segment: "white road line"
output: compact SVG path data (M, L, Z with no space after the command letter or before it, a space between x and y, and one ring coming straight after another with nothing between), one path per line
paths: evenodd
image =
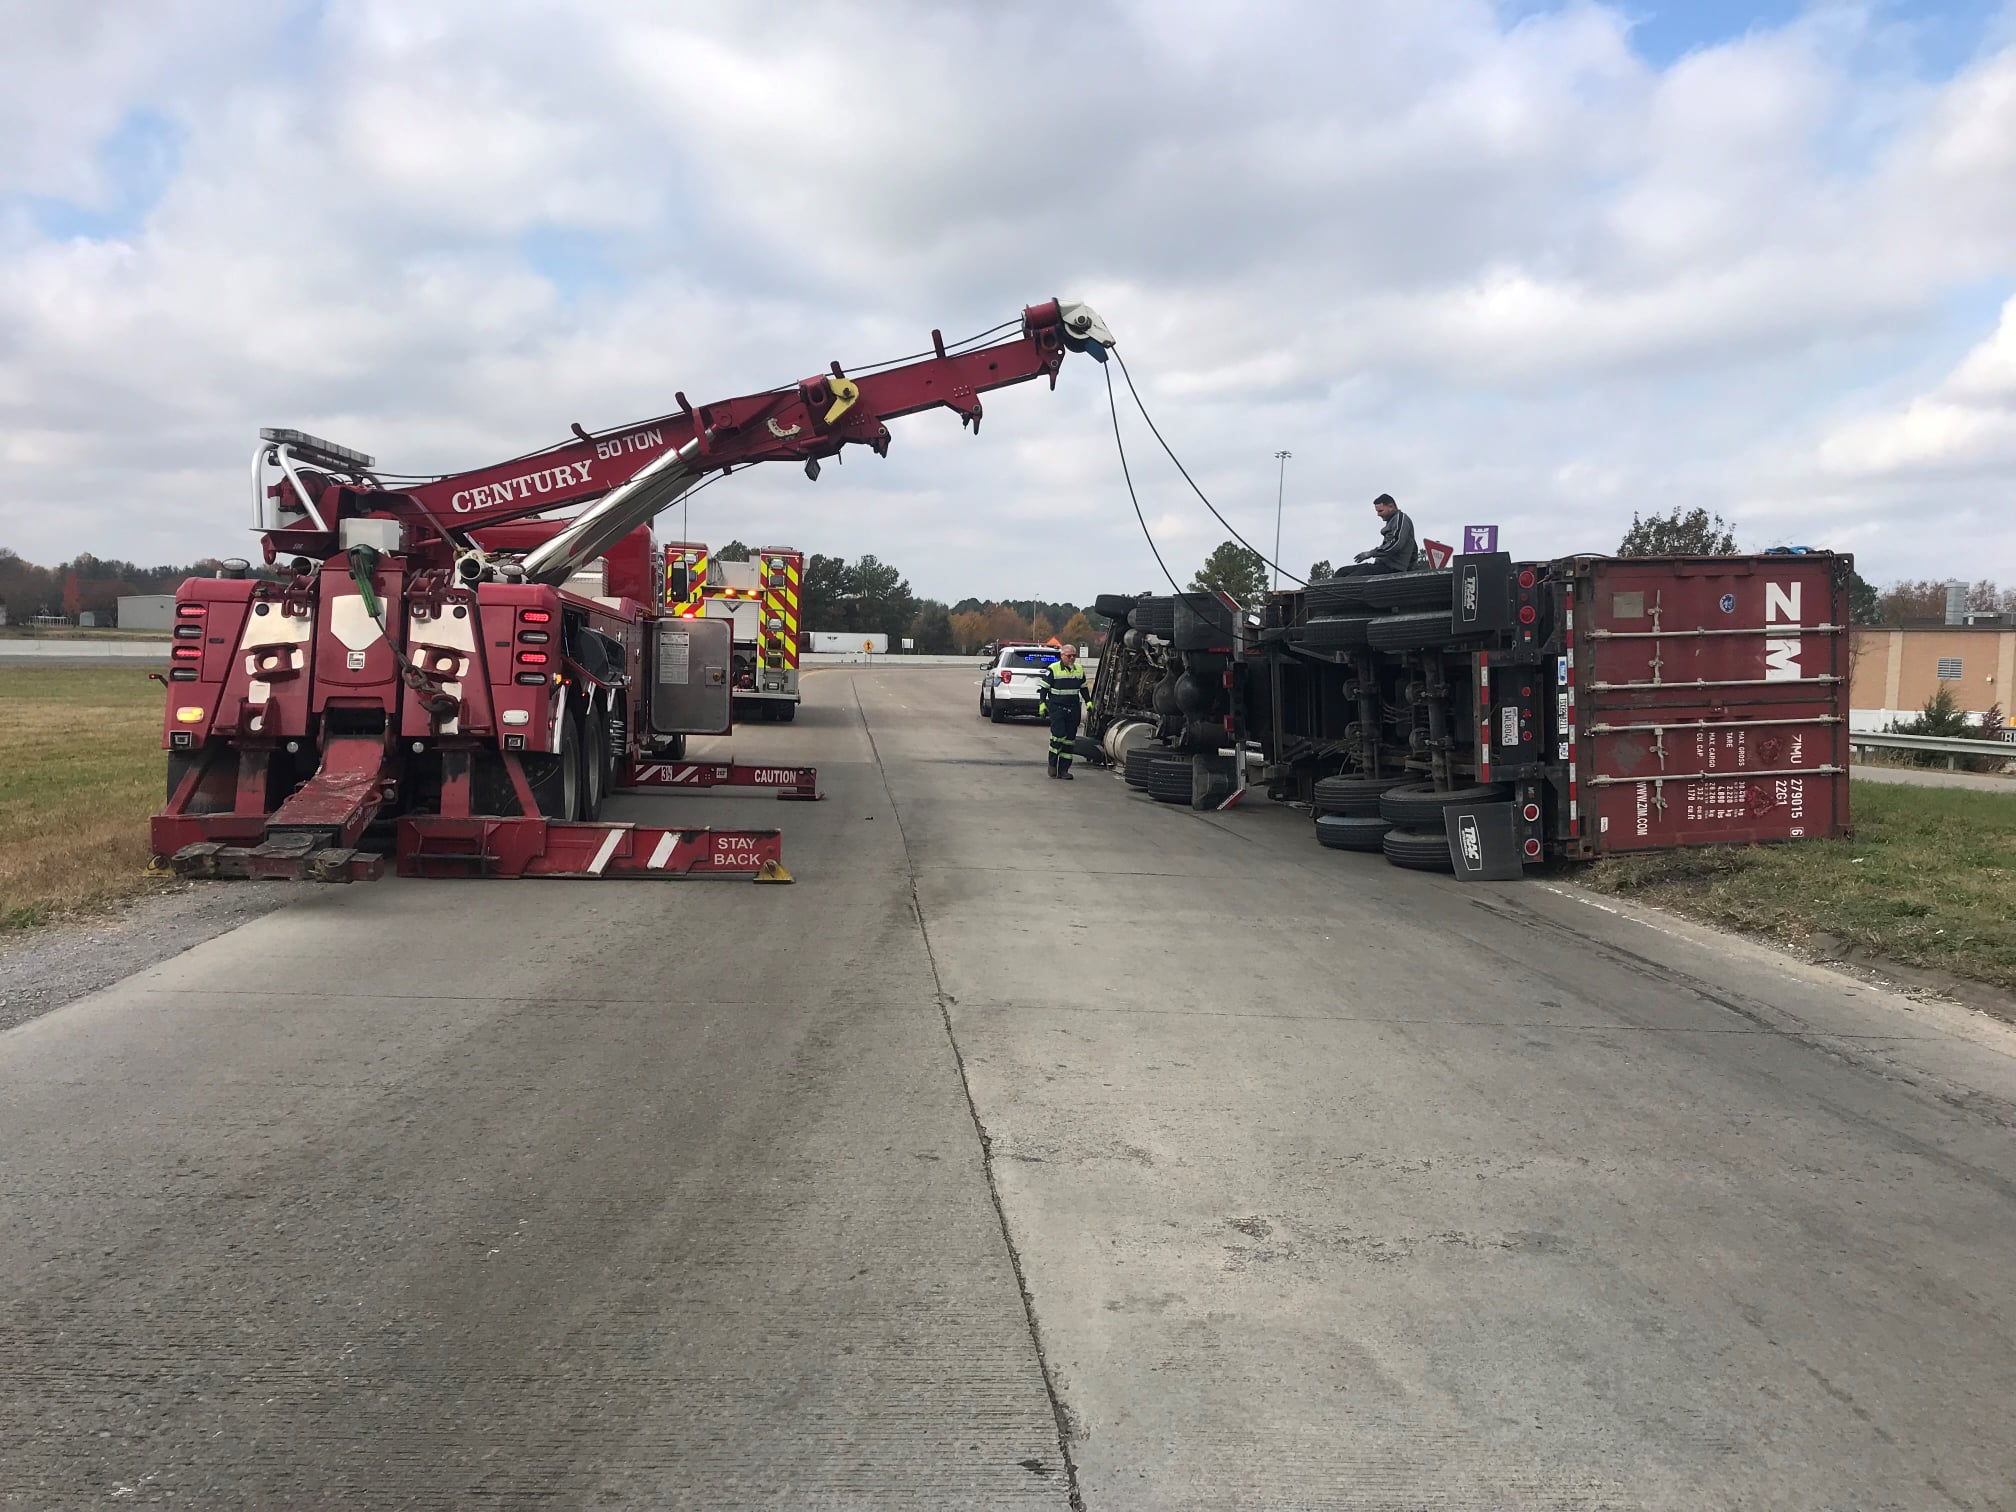
M621 838L623 830L611 828L588 868L590 874L600 876L612 856Z

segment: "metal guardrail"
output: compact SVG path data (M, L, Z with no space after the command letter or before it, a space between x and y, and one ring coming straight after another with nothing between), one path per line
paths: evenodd
M1960 756L2000 758L2016 763L2016 743L1987 740L1976 738L1926 736L1885 732L1851 732L1848 737L1850 749L1887 749L1942 754L1948 757L1947 768L1954 769Z

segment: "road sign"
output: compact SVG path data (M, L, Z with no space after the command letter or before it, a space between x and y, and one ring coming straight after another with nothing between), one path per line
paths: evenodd
M1424 539L1421 544L1431 569L1440 569L1448 566L1453 554L1452 548L1446 544L1431 540Z
M1482 554L1495 552L1498 548L1498 527L1494 525L1478 526L1473 525L1464 528L1464 554Z

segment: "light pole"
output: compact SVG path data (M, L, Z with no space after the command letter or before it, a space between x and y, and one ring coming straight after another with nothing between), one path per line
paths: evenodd
M1279 476L1277 480L1277 524L1274 555L1273 587L1276 592L1279 588L1281 541L1282 503L1285 490L1285 464L1292 456L1292 451L1280 450L1274 454L1279 464Z

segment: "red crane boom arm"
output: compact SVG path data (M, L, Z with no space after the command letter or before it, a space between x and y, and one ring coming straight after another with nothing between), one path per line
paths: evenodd
M850 380L839 367L786 388L691 407L682 394L680 411L596 437L576 429L578 439L522 459L443 477L376 500L377 512L403 515L460 530L510 521L596 500L635 480L647 466L683 452L694 475L758 461L785 460L815 463L849 444L863 444L885 454L890 440L887 420L944 405L977 428L982 412L980 394L1046 375L1054 382L1067 348L1096 349L1101 359L1112 338L1088 309L1053 300L1024 309L1021 335L989 346L949 355L934 331L935 354Z

